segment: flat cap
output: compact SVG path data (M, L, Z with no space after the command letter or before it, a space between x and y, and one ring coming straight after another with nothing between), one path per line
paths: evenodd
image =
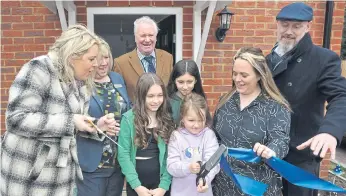
M293 3L283 7L276 17L276 20L285 20L304 21L311 21L313 18L313 9L309 6L303 3L299 2L297 3Z

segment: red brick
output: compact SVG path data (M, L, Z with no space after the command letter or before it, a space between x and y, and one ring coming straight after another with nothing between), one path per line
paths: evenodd
M255 16L242 16L241 15L233 17L236 19L233 21L238 22L254 22L255 20Z
M203 79L203 85L222 85L222 79Z
M248 15L265 15L265 9L249 9L244 12Z
M43 45L39 45L36 44L32 45L25 45L24 47L25 51L45 51L45 46Z
M1 30L9 30L13 27L11 27L11 23L1 23Z
M56 39L52 37L38 37L40 38L35 38L34 42L37 44L50 44L54 43Z
M24 32L24 36L27 37L33 37L44 36L43 30L25 30Z
M53 14L48 8L44 7L40 8L34 8L34 15L42 15Z
M193 21L193 15L191 14L183 14L183 21Z
M251 43L245 43L241 44L235 44L235 50L238 50L243 47L253 47L254 45L254 43L250 44ZM235 53L235 51L233 55L227 55L230 57L234 57Z
M33 9L31 8L12 8L12 15L29 15L33 14Z
M20 66L20 67L26 63L28 61L24 60L19 60L15 59L17 60L9 59L11 60L6 60L6 61L5 65L8 66L18 66L16 67ZM11 73L15 73L13 72L8 72Z
M1 58L4 59L13 59L14 57L14 53L9 53L1 52Z
M183 43L183 49L186 50L191 50L192 48L192 43Z
M192 42L193 40L192 36L189 36L183 35L183 42Z
M34 23L34 28L37 29L53 29L55 28L55 24L51 22L47 23L49 22L45 22L41 23Z
M4 15L11 15L11 9L9 8L1 8L1 13L2 17Z
M54 22L54 28L57 29L63 29L61 27L61 23L59 22Z
M86 1L84 0L80 0L82 1L74 1L74 2L77 7L80 6L85 6L86 5ZM110 0L110 2L111 2L111 1Z
M145 1L130 1L130 6L135 7L139 7L144 6L151 7L152 6L152 2L147 0Z
M256 44L253 46L259 48L263 51L269 51L273 48L273 44L267 43L269 44Z
M220 50L232 50L234 47L234 45L229 43L224 43L222 44L216 44L214 45L214 49L218 50L222 49Z
M231 85L225 85L221 86L214 86L213 90L215 91L213 92L227 92L231 89Z
M223 55L223 51L205 51L204 54L205 57L222 57Z
M230 29L244 29L244 25L245 26L243 22L242 23L232 22L230 26Z
M76 12L80 14L86 14L86 7L77 7Z
M1 21L4 22L21 22L22 20L22 16L11 16L13 15L9 16L6 16L2 15L1 17Z
M14 23L12 24L13 30L22 30L29 29L33 29L33 24L31 23Z
M79 22L83 21L87 21L87 16L86 15L82 15L78 14L77 17L77 21Z
M2 66L1 69L1 73L14 73L15 72L15 68L13 67L6 67ZM4 92L0 93L3 94L3 93Z
M183 24L183 28L193 28L193 22L191 21L185 22L184 20Z
M191 58L193 54L192 51L183 51L183 54L184 58Z
M215 79L216 78L224 78L222 79L227 78L233 77L232 76L231 72L214 72L213 74Z
M1 1L1 7L6 7L11 8L16 7L20 7L20 3L22 2L19 1Z
M277 6L280 10L281 9L286 6L292 3L293 2L285 1L281 1L283 2L278 2Z
M257 4L257 8L277 8L276 2L274 1L258 1Z
M45 30L44 32L44 36L60 36L62 32L62 30Z
M246 23L245 25L245 29L264 29L264 24L262 23Z
M222 66L215 66L209 65L205 65L203 66L202 67L203 71L222 71Z
M234 51L225 51L224 53L224 57L232 57L233 58L236 53L236 51L232 50ZM239 45L240 44L235 44L235 46ZM236 46L235 49L237 50Z
M208 93L207 98L210 99L219 99L221 95L221 93Z
M194 1L185 1L173 0L173 5L176 7L193 6L194 5Z
M211 64L213 63L213 58L202 58L202 63Z
M1 43L2 45L9 44L13 44L13 38L6 38L2 37L1 39Z
M275 23L270 23L266 24L267 29L275 29L276 31L277 27L277 24Z
M212 86L205 86L204 84L203 88L204 92L212 92Z
M334 5L335 3L334 9L339 9L344 10L346 7L346 5L344 1L339 1L341 2L335 2ZM325 9L325 7L324 7L320 9ZM325 6L325 3L322 4Z
M2 32L2 36L7 37L22 37L23 35L23 31L13 30L3 30Z
M43 17L45 18L40 21L36 21L36 22L40 22L47 21L45 22L54 21L60 21L58 16L56 15L47 15ZM78 15L77 16L78 18Z
M264 38L262 37L246 37L244 40L245 43L264 43Z
M255 35L254 32L255 34L254 30L235 30L235 36L254 36Z
M86 5L89 7L104 7L105 6L106 8L107 4L108 1L86 1Z
M331 50L335 51L337 54L340 54L341 46L341 44L334 44L336 45L331 45Z
M220 57L218 58L213 58L213 63L216 64L221 64L225 63L228 64L233 62L233 59L232 58L228 58Z
M342 17L333 17L333 24L338 23L344 23L344 18Z
M23 16L23 22L43 22L44 18L43 16Z
M24 7L41 7L44 5L42 4L38 1L21 1L21 6Z
M263 15L268 16L275 16L275 18L278 13L279 13L280 9L266 9L265 12L265 14Z
M169 7L173 5L173 1L172 0L170 1L153 1L152 4L153 6L164 7Z
M256 30L255 32L255 36L274 36L275 35L275 31L271 30Z
M12 52L23 51L24 49L23 50L23 45L4 45L4 51L7 52Z
M34 53L30 52L16 52L15 54L15 58L18 59L29 59L34 58L35 54L34 56Z
M39 56L46 55L48 53L46 52L34 52L34 56Z
M256 2L254 1L234 1L236 7L245 8L255 8L256 6Z
M108 1L108 5L110 6L119 7L129 6L129 1Z
M34 43L34 39L32 38L14 38L14 44L33 44Z
M325 9L326 5L326 3L324 2L319 2L321 3L317 3L316 6L317 9Z
M192 29L190 29L184 28L183 31L183 35L192 35Z
M275 17L273 16L256 16L256 22L269 22L274 23L275 21Z
M314 16L324 16L325 14L325 10L314 10ZM336 9L335 11L334 9L334 15L335 13Z
M213 44L207 42L205 46L205 49L208 50L214 49Z
M16 75L12 74L13 75L5 75L5 81L13 81L14 80Z

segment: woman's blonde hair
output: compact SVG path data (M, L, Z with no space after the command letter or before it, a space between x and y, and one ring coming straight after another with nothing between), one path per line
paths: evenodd
M283 97L276 85L274 81L270 70L266 62L266 60L261 49L252 47L244 47L239 49L233 59L234 62L237 59L241 59L246 61L253 67L255 72L260 78L259 83L262 91L264 95L276 101L284 106L291 111L288 101ZM236 90L236 87L233 80L232 88L226 95L222 97L218 104L217 109L227 102L228 99L233 95Z
M111 49L109 45L102 37L98 36L100 44L99 49L99 55L98 59L99 58L102 60L103 55L104 56L108 56L109 58L110 63L108 73L111 71L112 71L114 63L113 60Z
M95 45L99 45L99 42L97 36L86 28L85 26L78 24L71 26L61 34L61 35L50 48L48 54L52 61L54 66L58 69L61 79L65 82L72 85L77 88L76 83L74 75L74 69L70 61L73 58L81 58L91 47ZM92 91L93 85L93 76L91 75L85 82L89 93L93 92Z

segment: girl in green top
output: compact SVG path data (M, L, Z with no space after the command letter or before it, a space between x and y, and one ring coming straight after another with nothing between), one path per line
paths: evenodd
M181 125L180 124L180 107L183 100L185 96L189 95L193 92L198 94L202 96L207 100L204 92L202 86L201 78L199 70L197 64L192 60L181 60L175 64L168 83L167 89L169 98L170 98L170 102L172 109L172 116L177 126ZM206 119L208 123L211 123L211 117L208 108Z
M125 176L127 181L127 196L161 196L169 194L169 188L171 181L171 177L166 169L166 160L167 158L166 147L172 131L174 130L174 123L169 112L169 104L167 101L167 93L163 82L157 75L150 73L144 73L139 79L136 87L134 104L133 109L125 113L122 118L120 127L119 144L121 147L118 148L118 159L122 172Z

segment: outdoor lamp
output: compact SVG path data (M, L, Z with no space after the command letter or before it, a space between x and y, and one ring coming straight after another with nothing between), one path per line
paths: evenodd
M216 30L216 38L219 42L223 42L224 38L225 38L226 32L227 31L230 29L231 19L232 15L234 15L234 13L230 12L227 8L227 6L225 6L225 7L221 12L216 15L219 16L220 23L220 27Z

